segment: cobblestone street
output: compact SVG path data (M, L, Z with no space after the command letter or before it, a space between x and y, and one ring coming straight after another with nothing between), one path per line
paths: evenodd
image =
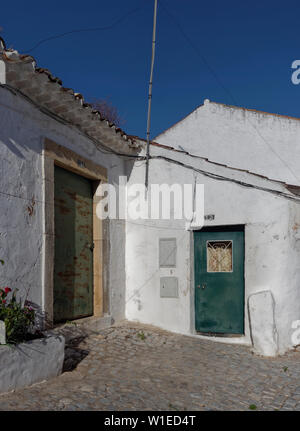
M86 336L74 325L66 326L67 343L64 373L58 377L22 390L0 396L0 410L200 410L300 410L300 352L293 351L286 355L276 359L264 359L253 355L248 347L229 345L173 334L149 326L126 323Z

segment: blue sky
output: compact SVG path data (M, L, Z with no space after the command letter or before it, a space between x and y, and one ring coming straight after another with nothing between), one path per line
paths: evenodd
M273 1L267 0L258 1L222 0L201 1L197 0L160 0L158 11L157 47L154 77L151 138L182 118L202 103L205 98L215 101L300 117L300 85L293 85L291 81L291 63L300 57L299 23L300 9L300 0ZM47 68L63 80L63 85L82 93L86 100L108 97L126 121L123 127L128 133L146 137L147 97L151 49L153 6L154 0L71 0L43 2L35 0L4 2L1 6L0 25L3 29L1 34L9 46L25 53L42 39L76 29L107 26L124 17L122 21L108 30L90 32L74 33L42 44L30 53L36 58L39 66Z

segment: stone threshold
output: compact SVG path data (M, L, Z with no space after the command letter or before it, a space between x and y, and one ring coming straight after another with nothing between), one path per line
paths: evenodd
M102 330L111 327L113 324L113 320L111 315L106 315L100 317L94 316L78 319L61 324L57 325L52 329L45 331L44 334L49 335L59 334L64 336L67 344L71 340L75 338L82 337L86 337L90 335L97 334Z

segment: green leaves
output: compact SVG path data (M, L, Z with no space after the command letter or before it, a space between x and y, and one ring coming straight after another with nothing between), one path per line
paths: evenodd
M146 336L143 331L139 332L137 335L143 342L146 338Z
M256 410L257 408L258 407L254 404L251 404L249 407L250 410Z
M4 320L6 327L6 335L7 343L14 344L25 341L29 333L30 329L33 325L35 320L35 313L33 309L25 304L23 307L21 300L17 300L15 291L11 296L10 299L7 299L10 289L7 288L3 289L0 288L0 320Z

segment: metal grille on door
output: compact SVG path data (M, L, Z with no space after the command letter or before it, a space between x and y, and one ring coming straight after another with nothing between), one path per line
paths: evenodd
M232 264L232 241L207 241L207 272L231 272L233 267Z

